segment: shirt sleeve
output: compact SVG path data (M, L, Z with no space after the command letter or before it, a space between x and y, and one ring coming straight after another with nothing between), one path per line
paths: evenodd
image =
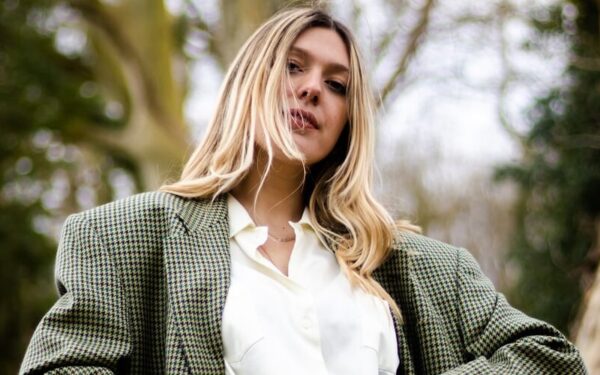
M34 332L20 369L20 374L114 374L127 371L130 346L126 308L120 280L111 258L91 224L82 215L71 215L66 221L62 232L57 255L55 271L59 299L43 318Z
M467 353L473 360L444 374L457 374L586 374L587 372L578 351L558 330L546 323L528 316L509 305L504 296L496 292L490 280L484 276L474 258L465 249L460 249L458 253L457 283L458 307L463 338Z

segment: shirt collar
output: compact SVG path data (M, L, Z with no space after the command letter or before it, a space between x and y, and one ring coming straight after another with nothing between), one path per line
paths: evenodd
M308 208L305 207L303 214L300 220L296 223L289 222L294 228L294 226L298 225L302 231L306 232L307 231L312 231L312 234L317 237L317 238L324 249L329 249L329 247L325 241L318 234L317 230L310 217L309 213Z
M289 224L293 226L298 225L302 228L307 228L307 227L316 233L316 229L312 223L309 213L308 208L305 207L302 216L298 222L291 222L290 220Z
M228 194L227 199L229 218L230 231L229 232L229 238L233 238L240 232L248 228L256 228L256 225L244 207L232 194ZM317 235L317 231L310 218L309 212L307 207L305 207L300 220L296 223L290 221L289 223L294 227L298 226L302 230L312 230L315 235ZM323 242L319 236L317 236L322 245L327 249L327 245Z
M238 233L242 231L248 227L254 228L255 224L244 207L232 194L228 194L227 201L228 206L229 222L229 238L235 237Z

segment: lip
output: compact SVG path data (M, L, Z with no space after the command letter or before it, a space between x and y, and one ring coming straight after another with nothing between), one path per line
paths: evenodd
M289 112L293 128L306 130L313 129L318 130L319 126L315 116L311 112L297 108L293 108L289 110Z

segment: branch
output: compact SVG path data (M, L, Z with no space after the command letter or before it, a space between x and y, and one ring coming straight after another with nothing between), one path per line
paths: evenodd
M387 99L390 94L397 85L399 78L406 72L409 63L413 56L415 55L422 37L426 33L429 22L430 15L434 5L434 0L427 0L420 14L419 20L409 35L408 42L395 71L392 74L382 89L378 105L381 106Z
M394 29L384 34L382 38L378 42L375 48L375 60L374 65L376 68L380 64L384 57L387 53L388 49L392 46L393 42L397 37L401 29L398 24ZM393 0L389 6L396 6L396 10L393 16L396 20L401 18L401 9L404 9L397 5L393 4Z
M392 44L392 43L396 38L399 33L400 29L401 28L397 27L393 31L386 33L379 41L379 42L375 48L375 60L374 65L377 66L380 64L387 51Z
M207 23L204 18L203 18L198 6L191 0L185 0L189 14L191 14L190 18L194 21L196 26L201 30L210 34L210 29Z
M193 23L193 26L197 28L202 34L206 35L207 47L209 52L216 57L221 62L221 66L225 65L222 58L218 53L217 42L212 29L210 27L202 15L200 11L199 6L195 4L192 0L185 0L185 4L187 5L188 13Z
M510 136L524 146L524 141L522 136L514 127L510 122L507 113L507 97L510 85L514 79L515 73L508 57L508 42L504 32L505 22L508 13L511 12L511 6L505 1L498 5L498 31L500 35L500 59L503 72L503 78L498 88L498 117L501 125Z
M104 33L106 37L110 40L117 50L119 54L123 56L126 60L132 61L139 65L140 58L135 53L135 47L127 38L120 26L98 0L66 0L74 9L78 10L86 21L97 28Z
M177 122L171 119L163 109L163 105L158 98L156 88L153 82L152 77L147 68L134 43L130 41L122 27L98 0L67 0L67 3L80 12L85 20L91 25L99 29L115 48L121 57L131 69L131 73L135 74L141 84L141 89L138 94L142 96L141 99L146 105L147 109L157 121L160 126L169 127L169 124L174 124ZM186 138L184 134L173 134L177 137ZM127 87L129 92L132 87Z

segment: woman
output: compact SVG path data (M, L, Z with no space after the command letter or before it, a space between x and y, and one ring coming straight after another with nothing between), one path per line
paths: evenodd
M217 107L206 136L184 168L181 179L158 192L141 194L69 217L65 225L57 257L56 276L61 297L38 326L22 365L21 373L65 373L336 374L536 373L575 374L586 372L577 351L557 330L510 307L482 274L468 252L413 234L407 224L397 225L372 196L370 184L373 153L373 100L356 44L347 28L316 9L291 9L278 14L264 24L242 48L226 76Z

